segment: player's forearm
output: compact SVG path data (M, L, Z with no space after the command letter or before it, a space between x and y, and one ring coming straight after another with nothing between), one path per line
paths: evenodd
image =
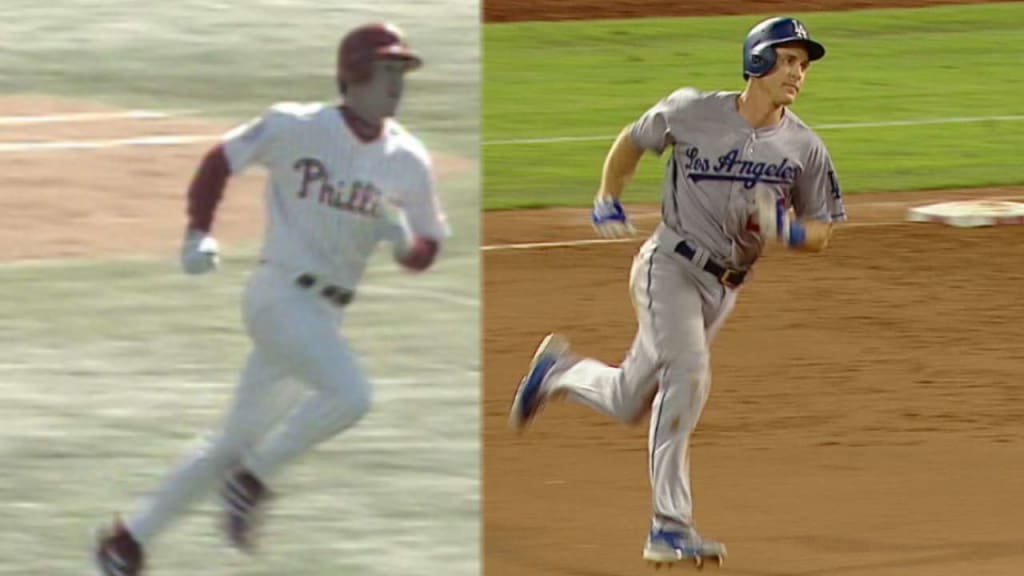
M634 175L644 150L634 144L629 134L629 129L625 128L619 135L613 144L606 157L603 170L599 195L619 199L625 187Z
M209 232L212 226L215 210L221 199L230 174L230 167L226 156L221 146L216 146L205 155L193 178L188 191L188 204L187 211L189 228L205 232Z

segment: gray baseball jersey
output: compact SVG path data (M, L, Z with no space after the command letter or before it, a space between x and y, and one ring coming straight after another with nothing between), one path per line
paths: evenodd
M784 198L786 207L792 207L798 217L831 221L844 220L846 216L833 163L822 140L787 107L780 123L770 127L755 129L739 114L736 105L737 92L725 91L704 92L683 87L657 103L631 125L630 134L634 144L662 155L666 147L673 145L672 155L666 166L662 203L662 219L665 226L702 247L721 263L745 269L755 262L763 247L759 238L747 225L753 212L754 193L760 188L767 188Z

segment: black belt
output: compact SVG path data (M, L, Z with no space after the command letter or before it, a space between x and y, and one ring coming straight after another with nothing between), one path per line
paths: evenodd
M339 307L347 306L351 302L354 297L354 293L350 290L335 285L327 284L320 291L321 295L333 304ZM306 273L299 276L296 280L296 284L304 289L309 289L316 285L318 280L314 275Z
M709 273L717 278L721 284L731 288L737 288L743 283L747 274L747 270L740 270L727 267L721 265L708 258L703 266L703 270ZM689 244L685 241L680 241L675 247L675 251L688 259L692 261L697 251Z

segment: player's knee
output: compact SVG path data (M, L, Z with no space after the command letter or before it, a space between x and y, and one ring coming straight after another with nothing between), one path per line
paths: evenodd
M241 460L243 454L249 446L246 442L234 441L230 438L223 436L218 436L207 440L205 445L196 457L207 462L209 466L217 468L226 469L230 467Z
M664 380L661 384L663 391L659 413L667 425L666 431L671 434L689 434L695 426L706 397L710 365L709 356L705 351L680 352L668 365L663 373Z
M348 428L362 419L369 411L372 405L372 396L370 387L364 383L356 384L349 383L332 388L323 401L330 402L332 407L330 411L334 425L338 431Z
M678 352L669 358L664 376L674 383L690 385L699 384L708 372L710 365L709 353L705 350L684 350Z
M349 392L348 397L343 400L346 406L346 409L350 416L355 421L359 420L368 413L372 405L372 396L370 387L365 384Z
M637 400L635 404L631 405L625 415L624 422L630 426L634 426L642 424L651 412L654 399L657 394L658 387L654 386L649 392L643 395Z

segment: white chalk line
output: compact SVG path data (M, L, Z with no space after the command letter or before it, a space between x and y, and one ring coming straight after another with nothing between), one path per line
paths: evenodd
M219 135L152 135L129 138L102 140L77 140L34 142L14 142L0 143L0 153L7 152L69 150L92 150L136 146L175 146L217 140ZM952 117L925 119L846 123L821 124L812 128L818 130L828 130L909 126L986 122L1024 121L1024 115L999 115L978 117ZM557 143L608 140L616 135L590 135L556 137L514 139L483 141L482 146ZM26 124L46 122L81 121L90 117L87 112L77 115L68 114L44 116L0 117L0 125ZM146 111L128 111L117 113L93 113L90 118L99 119L115 117L156 118L166 116L170 113Z
M606 239L604 238L545 242L497 244L481 246L480 250L484 252L495 251L529 250L550 248L571 247L594 245L626 243L638 243L646 240L646 238L639 235L635 237Z
M606 238L526 243L499 244L482 246L480 250L484 252L499 251L514 251L518 250L525 251L539 249L573 247L608 244L639 243L645 242L652 231L638 231L636 236L624 238ZM841 228L882 227L909 224L914 224L908 221L885 221L881 222L848 223L836 225Z
M948 117L866 122L838 123L829 123L812 126L813 130L833 130L896 127L987 122L1003 122L1024 121L1024 115L997 115L993 116L963 117ZM509 139L483 141L482 146L522 145L533 144L551 144L571 142L583 142L615 139L616 135L591 135Z
M217 140L220 136L213 135L157 135L118 139L92 140L45 141L37 142L6 142L0 143L0 152L43 151L68 150L92 150L136 146L172 146Z
M944 200L940 199L933 200L905 201L889 201L855 202L851 203L850 207L855 209L858 207L870 208L903 207L908 207L924 203L939 203L957 200L953 199ZM660 210L653 210L649 212L645 211L638 211L629 215L631 219L638 220L658 219L662 216ZM1024 200L1024 195L994 195L970 200L989 201L999 201ZM862 225L865 223L852 223L842 225L845 227L850 227L856 225Z
M53 123L68 123L91 122L114 119L162 119L174 116L192 113L188 110L162 111L142 110L128 110L124 111L94 112L63 113L40 115L12 115L0 116L0 126L11 126Z
M497 251L527 250L609 244L641 242L647 240L645 235L651 232L640 232L635 237L608 239L600 238L546 242L514 243L487 245L481 246L480 250L484 252ZM905 207L915 205L922 202L937 203L956 200L933 199L935 200L862 202L850 204L854 206L871 208L884 207ZM916 223L908 221L882 221L878 222L852 222L836 224L838 228L857 228L894 226ZM643 220L661 218L660 211L632 213L631 218L635 220ZM978 200L992 201L997 200L1024 200L1024 195L996 195L987 197Z

